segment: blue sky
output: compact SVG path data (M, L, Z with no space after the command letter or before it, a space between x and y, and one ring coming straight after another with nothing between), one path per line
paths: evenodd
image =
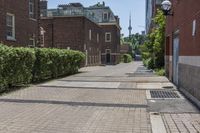
M129 17L130 11L132 15L132 25L133 29L132 33L137 33L137 32L141 33L142 30L146 30L144 29L145 23L145 0L104 0L107 6L110 6L114 13L120 17L120 21L122 29L121 33L125 34L126 37L128 34ZM48 0L48 4L49 8L56 8L58 4L64 4L74 2L79 2L83 4L85 7L96 4L97 2L101 2L102 4L102 0Z

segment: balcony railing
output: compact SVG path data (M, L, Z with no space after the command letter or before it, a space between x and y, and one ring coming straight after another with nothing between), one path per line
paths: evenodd
M74 9L69 10L57 9L52 9L50 10L42 10L41 12L41 16L44 17L52 17L67 16L84 16L91 20L92 21L98 23L99 21L99 19L98 19L90 12L83 9L78 9L72 10Z

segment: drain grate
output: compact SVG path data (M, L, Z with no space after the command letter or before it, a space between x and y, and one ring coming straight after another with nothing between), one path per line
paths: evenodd
M150 91L151 97L152 98L180 98L180 96L176 93L178 92L172 91L160 91L152 90Z

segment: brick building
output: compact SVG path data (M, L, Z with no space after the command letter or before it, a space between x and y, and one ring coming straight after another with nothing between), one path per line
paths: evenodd
M39 0L29 0L17 2L18 1L8 0L0 0L0 42L6 44L6 45L17 46L35 46L38 42L38 32L39 34L38 25L38 20L39 4Z
M200 1L194 0L173 0L172 3L172 8L173 16L168 16L167 18L166 37L166 53L165 57L167 76L186 94L191 96L196 99L200 100L200 5Z
M95 23L83 16L70 16L66 17L62 17L42 18L41 23L41 27L43 27L45 31L44 38L44 47L49 47L64 48L82 51L86 54L87 59L86 60L86 64L84 65L98 65L101 63L100 58L101 49L100 42L101 41L99 37L101 34L101 28Z
M47 9L46 7L47 1L43 0L40 5L41 5L41 29L45 31L42 38L45 47L70 48L70 49L79 50L86 53L87 59L85 65L97 65L102 63L105 64L117 64L120 59L120 33L119 20L112 12L109 7L106 7L104 3L102 4L99 3L93 6L85 8L82 4L78 3L74 3L59 5L57 9ZM104 20L103 15L105 18Z
M119 24L119 20L118 16L115 16L111 9L107 6L106 6L104 2L102 4L98 3L85 9L88 13L93 15L96 19L95 20L96 23L101 26L102 30L102 34L101 39L102 37L101 50L101 60L102 64L118 64L120 61L120 31L121 29Z

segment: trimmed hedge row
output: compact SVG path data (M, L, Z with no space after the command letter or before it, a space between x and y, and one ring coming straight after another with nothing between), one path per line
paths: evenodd
M45 48L18 48L8 47L0 44L0 91L4 91L9 88L15 86L26 84L33 82L38 82L44 80L75 73L78 72L78 68L79 68L81 63L84 59L85 57L83 53L81 52L70 50L53 49Z
M32 78L32 69L34 64L35 58L34 50L27 48L13 48L1 45L0 46L0 91L3 91L11 86L16 86L20 84L26 84L31 82Z
M60 76L72 74L77 73L81 63L84 59L85 55L81 52L69 50L54 49L44 48L36 48L35 51L36 60L35 63L33 70L33 81L36 82L47 79L51 78L55 78Z

